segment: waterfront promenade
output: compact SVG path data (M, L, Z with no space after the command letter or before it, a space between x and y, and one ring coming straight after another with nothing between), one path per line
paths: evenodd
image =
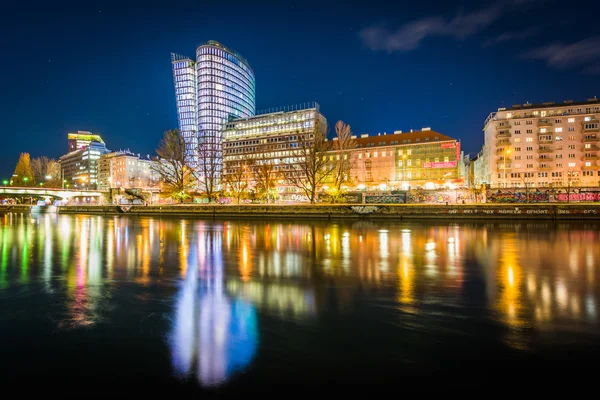
M292 218L358 219L362 218L373 219L539 219L561 219L600 220L600 203L561 203L539 204L514 204L418 205L389 204L383 205L319 204L269 204L215 205L208 204L198 205L130 205L126 206L110 205L73 205L56 207L55 212L62 214L131 215L150 216L195 216L205 218L266 218L273 219ZM0 206L0 213L13 212L43 212L45 210L24 205L14 205L12 206Z

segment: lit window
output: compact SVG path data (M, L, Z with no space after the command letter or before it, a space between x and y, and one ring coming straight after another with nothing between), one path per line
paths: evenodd
M563 128L561 127L557 127L556 129L555 127L555 132L562 132L563 130Z
M574 162L570 162L569 164L568 162L568 167L575 167L576 164Z
M533 138L529 137L527 139L526 137L526 142L532 142L533 140Z
M568 118L568 122L570 123L574 123L575 122L575 118Z
M546 128L541 128L540 131L540 133L546 133Z
M585 166L588 167L592 166L591 165L591 162L587 161L589 162L585 162Z

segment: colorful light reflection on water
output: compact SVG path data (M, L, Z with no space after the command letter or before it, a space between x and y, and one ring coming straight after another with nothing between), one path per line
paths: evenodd
M545 355L565 343L576 343L584 348L599 339L598 310L600 261L600 228L593 223L459 223L438 222L415 224L387 221L322 222L208 221L190 219L8 214L0 216L0 339L0 350L9 357L12 347L26 351L28 343L16 333L86 338L92 334L94 343L118 360L122 353L111 353L114 345L139 340L137 373L156 374L183 382L196 381L203 387L223 387L242 375L265 374L264 362L283 373L307 357L315 360L315 370L361 370L361 364L344 352L364 351L384 361L403 348L402 361L428 367L424 352L435 352L438 344L457 349L454 357L480 357L489 347L476 348L468 338L475 338L516 354ZM59 360L72 350L50 341L39 361L47 360L56 371L71 370ZM86 366L99 375L118 372L93 369L100 357L80 346ZM10 374L29 373L18 368L18 358L12 359ZM142 362L149 353L164 361L153 363ZM378 342L386 344L381 356Z

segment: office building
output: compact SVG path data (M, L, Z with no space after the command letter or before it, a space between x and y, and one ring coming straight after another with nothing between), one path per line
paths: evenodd
M68 153L73 152L79 150L88 146L94 141L95 142L104 143L100 135L94 134L88 131L78 131L75 133L68 133Z
M223 147L224 174L232 173L237 168L250 165L254 168L262 163L272 164L274 171L281 179L280 190L284 192L294 192L296 188L293 188L285 182L284 175L294 164L300 161L298 149L298 134L310 135L314 133L316 129L326 123L326 119L320 112L318 104L313 102L287 107L264 114L233 120L225 124Z
M61 165L62 178L64 182L64 187L87 189L97 189L98 160L100 156L108 152L105 143L99 141L93 140L87 145L60 157L59 161Z
M215 41L209 41L197 46L195 59L175 54L171 54L179 124L179 128L186 143L186 149L192 162L198 163L197 150L199 145L203 146L201 161L221 160L222 152L222 130L226 122L232 119L249 117L255 115L255 80L253 71L247 61L238 53Z
M561 103L548 102L535 105L528 103L499 109L489 115L484 124L485 146L485 156L488 166L484 181L494 187L533 187L598 186L600 182L599 142L600 138L600 102L596 97L581 102L565 101Z
M463 180L460 175L459 161L461 157L460 144L457 140L427 128L421 130L408 132L396 131L392 134L387 134L372 136L364 134L356 139L356 148L352 151L353 165L349 185L362 190L403 190L419 188L430 189L446 187L451 188L462 186Z

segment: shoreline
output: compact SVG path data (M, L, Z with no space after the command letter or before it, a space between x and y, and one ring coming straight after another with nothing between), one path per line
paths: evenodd
M215 205L151 205L147 206L135 205L128 206L108 205L77 205L56 207L55 213L61 214L124 215L141 216L191 216L209 218L223 218L258 219L262 218L301 219L311 218L318 219L396 219L400 220L437 219L495 219L578 220L600 220L600 203L581 203L575 204L559 203L549 204L537 203L535 204L470 204L428 205L384 204L379 205L325 204L303 204L293 205L271 204ZM0 206L0 213L31 213L34 206L26 205L13 205L11 206ZM42 213L46 210L37 208L34 212Z

